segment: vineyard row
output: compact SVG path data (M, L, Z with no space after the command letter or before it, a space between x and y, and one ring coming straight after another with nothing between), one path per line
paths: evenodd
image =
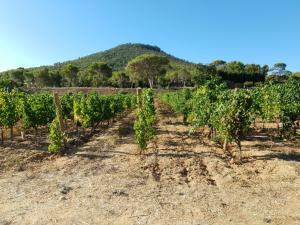
M187 89L175 92L164 93L160 95L161 100L171 106L174 111L183 115L184 123L188 124L191 128L191 132L199 128L208 128L211 139L222 143L225 151L228 152L228 146L232 141L237 144L239 151L239 159L241 156L241 140L246 137L251 127L255 126L255 122L258 118L265 122L272 121L276 121L279 135L289 138L295 137L298 125L298 121L300 114L300 81L296 79L291 79L284 83L271 83L252 89L228 89L224 83L216 77L208 81L203 85L194 90Z
M76 127L91 128L91 132L93 132L101 122L108 121L126 110L135 106L136 99L134 95L128 94L119 94L108 96L104 96L94 92L87 94L80 93L76 94L67 93L62 96L59 101L59 106L55 104L53 95L46 93L41 93L29 94L13 90L12 92L0 91L0 118L1 140L3 144L3 128L10 128L11 132L10 133L11 139L13 139L13 127L20 124L23 130L33 128L36 137L39 126L40 127L50 125L50 133L49 137L50 141L49 150L54 151L61 150L63 142L67 137L63 127L67 120L71 120ZM59 121L59 116L61 117Z

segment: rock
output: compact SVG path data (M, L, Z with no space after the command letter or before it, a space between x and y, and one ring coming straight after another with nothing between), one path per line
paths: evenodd
M272 221L272 220L268 218L264 218L263 221L266 223L271 223Z
M122 196L126 197L130 195L127 193L125 192L127 191L120 189L116 189L118 190L115 190L111 193L114 195L118 196Z
M71 187L63 186L60 191L60 193L64 194L68 194L72 189Z
M64 196L60 196L59 200L62 201L68 199Z

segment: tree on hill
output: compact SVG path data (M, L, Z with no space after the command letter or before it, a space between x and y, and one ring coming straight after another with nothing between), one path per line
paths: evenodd
M212 64L208 65L201 64L197 64L190 67L192 68L191 72L192 78L192 83L196 86L202 84L204 84L208 78L216 74L216 67L213 65Z
M246 64L244 70L245 68L245 75L248 77L244 80L248 80L248 81L252 79L252 80L253 86L255 82L260 80L260 75L262 75L261 67L259 65L255 64Z
M224 68L224 70L230 74L242 74L244 73L245 65L241 62L237 61L234 61L227 63Z
M172 68L168 70L165 77L169 84L170 85L175 84L176 86L180 86L181 84L184 88L187 84L190 85L192 76L190 71L189 70L189 69L182 65L175 65L177 66L172 66Z
M264 76L266 76L269 70L269 66L268 65L264 65L261 69L262 69L262 72Z
M272 66L275 68L281 70L285 70L287 66L285 63L281 62L277 63L276 63Z
M58 72L60 71L53 70L55 71L50 71L49 75L51 80L51 85L55 87L60 87L62 82L62 78L63 79L60 73Z
M90 65L90 70L97 73L102 74L104 77L109 78L110 78L112 74L112 70L108 65L107 63L101 62L95 62Z
M226 61L220 60L215 60L209 65L212 65L218 67L222 66L226 64Z
M88 75L91 82L91 86L97 87L106 85L108 80L112 75L112 70L108 65L107 63L101 62L97 62L91 64L88 69Z
M24 85L27 87L33 87L35 84L35 77L33 71L29 70L31 71L25 70L24 75Z
M169 63L169 59L166 57L153 54L145 54L140 56L139 56L129 62L126 67L126 71L128 71L129 75L131 81L136 83L139 81L143 81L148 80L150 88L153 88L154 83L158 77L165 73L164 66L167 66Z
M107 63L101 62L95 62L91 64L85 69L78 72L78 85L81 86L89 87L91 86L96 87L103 86L107 86L109 82L108 82L112 75L112 70Z
M113 72L112 77L110 79L110 83L114 86L122 88L126 87L130 87L130 81L128 76L125 72L121 71L115 71L117 72Z
M77 75L79 71L79 69L78 67L71 64L65 64L61 69L61 74L62 74L67 86L76 86L77 82Z
M51 86L52 82L51 83L51 78L49 74L49 69L47 68L43 68L35 70L33 74L34 74L34 78L35 84L38 88L39 87Z
M18 86L23 86L25 78L24 75L24 68L19 68L15 70L12 70L10 73L10 77L13 82Z
M268 74L268 79L273 76L284 76L282 77L288 76L292 74L292 72L291 72L287 70L286 71L287 64L286 64L282 62L278 62L280 63L275 63L273 66L273 68L271 68Z

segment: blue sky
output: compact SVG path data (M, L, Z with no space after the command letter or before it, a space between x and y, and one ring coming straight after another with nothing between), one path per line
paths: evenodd
M247 63L254 63L271 65L279 61L287 62L289 70L300 72L300 0L294 0L97 0L0 0L0 71L21 66L28 67L52 64L57 62L76 58L107 49L123 43L144 43L156 45L166 52L181 58L197 63L208 63L216 59L222 59L226 61L237 60Z

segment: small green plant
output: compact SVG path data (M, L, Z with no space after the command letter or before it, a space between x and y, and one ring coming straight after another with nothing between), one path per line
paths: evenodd
M62 146L63 135L60 129L59 122L57 118L55 118L50 125L50 132L49 137L50 145L48 146L48 150L51 152L59 152L61 150Z

